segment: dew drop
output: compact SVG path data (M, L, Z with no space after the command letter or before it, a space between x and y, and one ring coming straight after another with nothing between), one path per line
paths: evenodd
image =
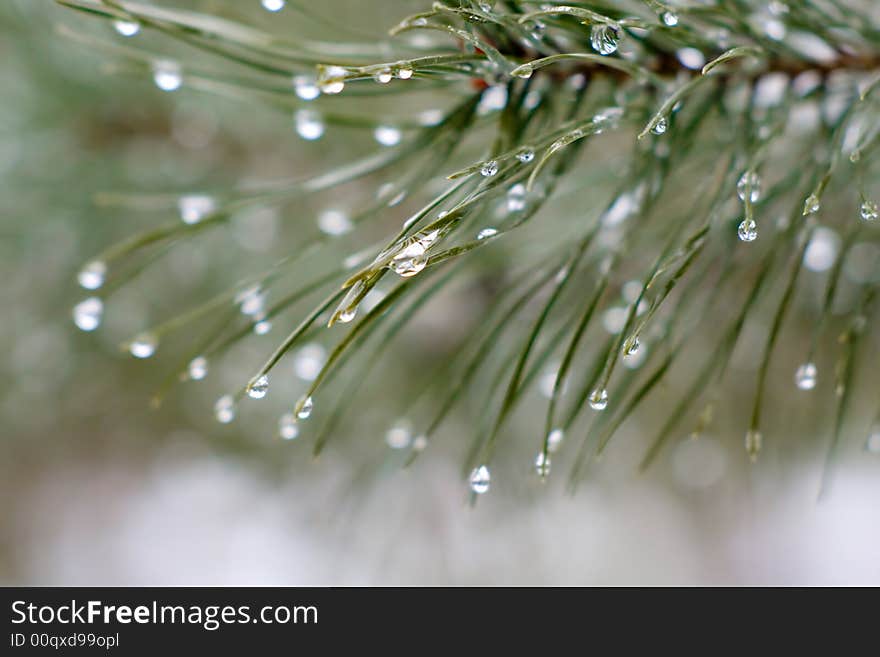
M507 195L507 199L506 203L508 212L519 212L525 209L526 205L526 188L524 184L518 183L510 188Z
M498 234L498 230L494 228L490 227L488 228L484 228L480 230L477 234L476 239L481 240L487 239Z
M293 78L293 85L295 93L301 100L310 101L316 99L320 94L320 90L314 78L310 76L302 75L298 75Z
M424 434L420 434L414 438L412 442L412 449L416 452L421 452L428 447L428 437Z
M326 361L327 353L325 349L321 344L315 343L309 343L300 348L295 355L293 362L293 369L295 376L304 381L315 381Z
M762 447L762 435L758 430L751 429L746 433L744 442L746 451L751 461L755 462Z
M262 399L267 395L269 387L269 380L267 375L261 375L248 383L246 390L249 397L253 399Z
M815 364L811 362L802 364L798 367L795 373L795 383L798 388L802 390L811 390L816 387L817 379L817 368Z
M303 109L297 111L294 118L296 130L299 136L304 139L309 141L316 140L322 137L325 131L325 126L320 114L312 110L307 110Z
M154 82L159 89L168 92L173 92L180 88L182 84L182 72L180 66L176 62L165 60L161 60L153 63L152 69Z
M480 170L481 175L485 177L491 177L497 174L499 168L498 161L492 160L483 164Z
M860 206L860 216L863 221L870 222L876 221L879 215L880 217L880 212L878 212L878 205L871 201L865 199Z
M189 379L194 380L201 380L206 377L208 369L208 360L203 356L198 356L190 361L187 367L187 371Z
M217 400L214 406L214 415L218 422L225 424L232 422L235 418L236 412L234 398L230 395L224 395Z
M187 195L182 197L178 201L178 208L181 219L185 224L193 224L197 223L216 210L216 202L212 197L205 195Z
M355 317L357 313L357 306L355 305L344 309L338 313L337 321L341 323L350 323Z
M339 93L344 89L345 83L345 77L348 72L345 68L339 66L332 65L321 68L317 81L317 85L322 93L330 95Z
M749 193L751 203L755 203L761 198L761 181L759 176L756 172L750 171L746 171L741 176L737 184L737 194L740 200L745 200L747 193Z
M812 194L808 196L804 203L803 214L804 216L816 213L820 209L821 205L820 200L816 194Z
M412 68L408 66L402 66L397 69L397 77L402 80L407 80L412 78L414 72Z
M604 24L594 24L591 29L590 40L592 46L595 51L602 55L610 55L617 51L620 38L619 30L612 25Z
M151 357L155 352L158 345L158 340L155 335L148 333L142 333L133 339L129 346L129 350L132 355L137 358L144 359Z
M392 71L386 68L379 71L374 74L374 80L378 83L383 84L387 84L392 80L393 76Z
M669 27L673 27L678 25L679 20L678 15L671 11L666 11L661 15L661 19L664 24Z
M117 33L125 37L131 37L137 35L140 31L141 26L137 21L115 20L113 26Z
M333 209L329 209L322 212L318 217L317 224L322 233L332 236L337 236L345 234L351 231L354 226L347 214L339 210Z
M536 474L542 479L546 479L550 472L551 462L550 457L542 451L537 454L534 465Z
M604 410L607 406L608 402L608 394L606 389L597 389L592 391L589 397L588 402L591 408L598 411Z
M377 127L374 131L374 139L381 145L390 147L399 144L401 140L401 131L396 127L385 125Z
M625 342L625 347L624 356L632 356L638 353L640 346L640 341L638 336L634 336Z
M280 437L285 440L292 440L297 438L299 434L299 429L296 416L292 413L285 413L280 417L278 427Z
M744 242L752 242L758 237L756 222L751 219L745 219L738 225L737 234L740 240Z
M90 297L77 304L73 309L73 319L75 324L80 330L88 332L93 331L99 327L102 320L103 308L103 303L101 299L97 297Z
M547 451L550 453L555 453L561 445L564 439L564 430L561 428L554 428L549 433L547 437Z
M101 287L105 280L107 269L106 264L101 261L93 261L86 264L80 271L77 276L78 283L82 288L90 290L95 290Z
M650 130L652 134L657 135L661 135L667 132L668 126L668 122L665 117L661 117L655 121Z
M410 424L403 419L393 425L387 432L385 438L386 444L393 449L403 449L409 447L412 439L411 428Z
M481 495L487 493L490 487L491 478L489 470L485 465L481 465L472 471L469 478L470 489L476 494Z
M513 71L513 76L523 79L527 79L531 77L533 73L533 69L529 66L521 66Z
M285 5L285 0L261 0L261 4L266 11L273 12L277 12L283 9Z
M529 148L523 148L518 151L516 155L517 160L522 163L528 163L533 161L535 154L533 150Z
M313 401L311 395L303 398L297 403L296 412L297 418L304 420L309 418L313 409Z
M426 267L428 259L425 247L422 242L416 240L403 247L391 260L388 265L391 270L402 277L409 277L414 276L419 273Z

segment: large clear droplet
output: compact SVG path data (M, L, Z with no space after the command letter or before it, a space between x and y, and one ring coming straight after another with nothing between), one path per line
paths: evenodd
M374 139L381 145L390 147L399 144L402 136L400 130L396 127L385 125L377 127L374 131Z
M246 389L247 395L253 399L262 399L267 395L269 387L269 380L267 375L261 375L249 382Z
M325 131L325 126L322 118L320 114L312 110L301 109L296 112L294 118L297 134L303 139L311 141L316 140L322 137Z
M284 8L285 4L285 0L261 0L261 3L264 9L270 12L277 12Z
M358 308L356 304L343 309L338 313L337 320L341 323L350 323L356 316Z
M182 221L187 224L193 224L197 223L216 210L216 202L212 197L205 195L187 195L182 197L178 201L178 209Z
M214 406L214 415L218 422L225 424L232 422L235 418L236 412L234 398L230 395L224 395L217 400Z
M393 76L392 72L389 68L384 68L374 74L375 81L381 84L386 84L390 82Z
M293 85L295 93L301 100L310 101L316 99L320 94L320 90L315 79L313 77L305 75L298 75L293 78Z
M588 400L590 407L594 410L600 411L606 409L608 402L608 392L604 389L594 389L591 393Z
M484 240L496 235L498 232L498 230L494 228L490 227L488 228L484 228L479 231L476 236L476 240Z
M190 361L187 368L188 377L192 380L201 380L206 377L208 370L208 360L203 356L198 356Z
M78 274L77 278L79 285L85 289L92 290L99 289L104 283L107 270L106 264L100 261L93 261L86 264Z
M753 204L761 198L761 181L759 176L756 172L750 171L746 171L740 178L737 184L737 194L740 200L745 200L747 193L749 193L750 200Z
M803 215L809 215L818 212L821 206L820 200L816 194L810 194L804 202Z
M414 72L412 68L408 66L402 66L397 69L397 77L402 80L407 80L413 77Z
M97 297L90 297L77 304L74 308L72 314L75 325L81 330L88 332L93 331L99 327L102 319L103 309L103 303L101 299Z
M484 163L481 167L480 172L482 176L487 177L491 177L497 174L499 169L498 161L492 160Z
M397 274L402 277L410 277L415 275L422 271L427 265L428 258L425 247L420 241L416 240L403 247L390 261L388 267Z
M133 339L129 346L129 351L134 357L143 359L151 357L155 352L158 345L158 340L156 336L150 333L142 333Z
M345 83L345 77L348 72L345 68L338 66L331 65L322 68L318 77L317 82L319 88L322 93L330 95L339 93L344 89Z
M296 416L292 413L285 413L279 420L279 434L282 439L287 440L292 440L298 437L299 433L299 429Z
M313 401L311 396L308 396L301 399L297 404L296 415L298 419L304 420L309 418L313 410Z
M617 51L620 38L619 30L612 25L604 24L594 24L591 29L590 41L592 46L595 51L602 55L610 55Z
M140 32L140 25L137 21L115 20L113 26L117 33L128 38L136 35Z
M487 493L490 487L491 479L489 470L485 465L481 465L472 471L469 478L470 489L476 494L481 495Z
M878 212L878 205L872 201L866 200L860 205L860 216L863 221L870 222L876 221L879 215L880 217L880 212Z
M661 117L655 121L650 130L652 134L657 135L662 135L667 131L668 127L668 122L665 117Z
M679 20L678 15L671 11L666 11L661 15L661 19L664 24L669 27L673 27L678 25Z
M554 428L549 433L547 437L547 451L550 453L555 453L559 448L564 440L565 435L563 428Z
M762 447L762 434L756 430L751 429L746 433L744 442L746 451L751 461L755 462Z
M745 219L738 225L737 234L740 240L744 242L752 242L758 237L756 222L751 219Z
M171 92L175 91L181 87L182 83L182 72L179 64L175 62L166 60L162 60L153 63L153 76L154 82L158 88L164 91Z
M533 160L535 155L534 150L526 147L519 150L516 155L517 160L522 163L528 163Z
M798 367L795 373L795 382L797 387L802 390L811 390L816 387L817 379L817 368L815 364L811 362L802 364Z
M637 354L639 350L640 346L640 341L638 336L633 336L624 342L624 356L633 356Z

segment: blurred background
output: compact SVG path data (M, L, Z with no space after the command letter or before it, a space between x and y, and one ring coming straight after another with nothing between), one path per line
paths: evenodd
M78 15L47 0L6 0L0 8L0 362L0 583L9 585L440 584L880 584L880 457L864 448L864 426L852 428L829 499L816 502L830 418L815 405L779 412L758 465L748 466L740 431L673 441L656 467L642 476L635 469L657 421L649 415L625 424L601 463L592 464L576 495L566 495L561 478L543 485L530 475L534 441L502 453L490 492L470 509L461 472L468 418L452 418L439 441L407 470L386 431L401 405L416 358L439 361L481 306L467 293L440 298L416 321L419 331L387 354L388 366L368 384L360 415L342 421L326 452L313 461L307 435L287 442L277 438L276 419L245 405L237 422L223 426L213 419L214 399L241 383L287 331L277 327L238 346L201 382L178 385L156 411L149 401L170 371L164 352L144 363L118 348L133 335L282 255L292 235L315 230L314 217L328 209L349 214L359 199L357 185L314 206L251 208L222 229L179 245L108 301L101 331L77 331L70 310L84 296L75 279L81 265L110 243L165 221L172 212L153 199L196 191L220 195L235 185L307 175L343 164L352 152L370 152L370 136L335 128L318 140L302 140L289 111L184 87L172 94L158 90L147 72L126 66L99 43L130 47L109 23ZM330 39L334 33L319 17L375 37L423 2L321 2L310 19L290 9L267 13L257 0L184 2L280 33ZM282 404L300 391L327 347L317 343L286 365L289 382L274 388L268 403ZM538 394L507 431L528 436L530 409L545 408ZM175 47L142 33L144 48L166 53ZM749 372L756 366L746 349L735 365ZM784 380L790 381L792 358L783 357ZM867 389L862 404L866 411L878 393Z

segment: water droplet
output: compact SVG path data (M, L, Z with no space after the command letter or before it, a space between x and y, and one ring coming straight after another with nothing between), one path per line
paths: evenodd
M187 368L188 377L192 380L201 380L206 377L208 369L208 360L203 356L198 356L190 361Z
M810 362L802 364L798 367L795 373L795 382L797 387L802 390L811 390L816 386L817 380L817 368L815 364Z
M506 203L508 212L520 212L526 208L526 188L524 184L518 183L510 188L507 195L507 199Z
M761 198L761 181L759 176L756 172L750 171L746 171L741 176L737 184L737 194L741 201L746 199L747 190L750 190L750 199L751 203L755 203Z
M115 20L113 26L117 33L128 38L134 36L140 32L140 25L137 21Z
M486 0L481 0L478 4L480 8L483 12L488 13L492 11L493 7L492 3Z
M278 426L280 437L285 440L292 440L298 437L299 433L299 429L296 416L292 413L285 413L280 417Z
M534 464L536 473L541 479L546 479L550 472L551 462L550 457L542 451L537 454Z
M428 439L426 435L420 434L413 439L412 444L412 449L417 452L424 451L428 445Z
M253 399L262 399L267 395L269 387L269 380L267 375L262 375L250 381L247 386L246 391L249 397Z
M329 209L324 211L318 216L317 223L320 230L327 235L336 236L342 235L351 231L354 226L347 214L339 210L333 209Z
M602 55L610 55L617 51L620 38L620 33L618 29L612 25L596 23L591 27L590 43L595 51Z
M325 126L321 116L317 111L303 109L297 111L294 118L296 130L299 136L307 141L316 140L322 137L325 131Z
M313 409L313 401L311 395L303 398L297 403L296 410L296 415L298 419L304 420L309 418Z
M182 72L180 66L176 62L165 60L161 60L153 63L152 69L154 82L159 89L168 92L173 92L180 88L182 84Z
M132 355L138 358L145 359L150 357L154 354L158 344L158 340L156 336L150 333L142 333L133 339L129 346L129 350Z
M379 71L374 74L374 80L378 83L382 84L386 84L390 82L393 77L392 70L386 68Z
M95 290L99 288L103 285L106 276L107 268L106 264L100 261L91 261L84 266L78 274L77 278L79 285L85 289L91 290Z
M671 27L677 26L679 21L678 15L671 11L665 11L661 16L662 21L666 26Z
M762 435L758 430L751 429L746 433L744 442L746 451L751 461L755 462L762 447Z
M485 177L491 177L497 174L499 168L498 161L492 160L483 164L480 170L481 175Z
M519 162L523 163L527 163L531 162L534 158L535 154L533 150L529 148L522 148L517 152L516 157Z
M295 93L301 100L310 101L316 99L320 94L320 90L314 77L304 75L298 75L293 77L293 85Z
M523 79L527 79L531 77L533 73L533 69L529 66L521 66L516 69L513 73L514 76Z
M317 84L322 93L330 95L339 93L344 89L345 83L345 77L348 72L345 68L339 66L331 65L320 68Z
M277 12L284 8L285 4L285 0L261 0L261 3L264 9L270 12Z
M473 470L470 475L469 480L470 487L473 492L479 495L485 494L489 490L490 486L491 478L489 470L485 465L481 465Z
M349 323L355 318L358 309L356 305L344 309L340 312L337 317L337 321L343 323Z
M182 197L178 201L178 209L182 221L187 224L193 224L197 223L216 210L216 202L212 197L205 195L187 195Z
M547 437L547 451L550 453L555 453L561 445L564 439L564 430L561 428L554 428L549 433Z
M604 389L597 389L592 391L589 397L588 402L591 408L598 411L604 410L607 406L608 402L608 392Z
M480 230L477 234L476 239L479 240L483 240L493 236L497 234L498 230L494 228L488 227L490 228L485 228Z
M99 327L102 320L103 308L103 303L101 299L97 297L90 297L77 304L73 309L73 319L75 324L79 329L87 332L93 331Z
M756 222L751 219L745 219L738 225L737 234L740 240L746 242L752 242L758 237Z
M257 285L243 291L236 296L236 303L240 303L240 312L245 315L253 317L258 316L264 313L265 301L265 296Z
M411 242L403 247L391 260L387 267L402 277L410 277L415 275L422 271L427 265L428 257L424 246L420 241L416 240Z
M878 213L878 205L872 201L866 200L860 205L860 216L863 221L870 222L877 220L880 213Z
M816 213L820 209L821 205L820 200L816 194L812 194L804 201L803 215L808 215Z
M640 346L640 341L637 335L625 341L624 348L624 356L632 356L638 353Z
M380 145L387 146L394 146L401 142L401 131L396 127L385 125L377 127L374 131L374 138Z
M214 413L215 417L220 423L227 424L231 422L235 419L236 412L234 398L230 395L224 395L217 400L214 406Z
M300 379L306 381L314 381L317 377L326 361L327 355L325 348L321 344L315 343L311 343L305 345L298 350L294 358L293 365L294 374Z
M393 425L387 432L385 438L386 444L393 449L403 449L409 447L412 438L410 425L406 420L401 420Z
M662 135L667 131L668 127L668 120L664 117L659 117L653 124L650 130L652 134L657 135Z
M407 80L412 78L414 72L412 68L408 66L402 66L397 69L397 77L402 80Z

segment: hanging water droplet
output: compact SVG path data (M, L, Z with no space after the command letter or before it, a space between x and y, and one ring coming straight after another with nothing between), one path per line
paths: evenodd
M483 164L480 170L481 175L485 177L491 177L497 174L499 168L498 161L492 160Z
M320 90L314 77L304 75L298 75L293 77L293 85L295 93L301 100L310 101L316 99L320 94Z
M214 212L216 208L216 202L212 197L205 195L187 195L181 197L178 201L178 209L182 221L187 224L193 224L197 223L207 216Z
M531 148L522 148L517 152L516 157L519 162L523 163L527 163L531 162L534 158L535 154Z
M476 239L479 240L483 240L493 236L497 234L498 230L494 228L488 227L490 228L485 228L480 230L477 234Z
M481 465L472 471L469 478L470 489L476 494L481 495L487 493L490 487L491 478L489 470L485 465Z
M380 145L387 146L394 146L401 142L401 131L396 127L385 125L377 127L374 131L374 138Z
M525 65L516 68L512 73L515 77L523 79L527 79L531 77L533 73L532 67Z
M261 0L261 3L264 9L270 12L277 12L284 8L285 4L285 0Z
M391 260L388 265L389 268L401 277L409 277L414 276L423 270L427 266L428 258L424 245L420 241L416 240L411 242L403 247Z
M748 192L752 203L756 203L761 197L761 181L759 176L756 172L750 171L746 171L741 176L737 184L737 194L741 201L745 199Z
M738 225L737 234L740 240L746 242L752 242L758 237L756 222L751 219L745 219Z
M661 19L664 24L669 27L673 27L677 25L679 21L678 15L671 11L666 11L661 15Z
M332 65L320 67L317 84L322 93L330 95L339 93L344 89L345 83L345 77L348 72L345 68L339 66Z
M550 457L542 451L537 454L534 465L536 473L541 479L546 479L550 472L551 462Z
M103 303L101 299L97 297L90 297L77 304L73 309L72 315L75 324L80 330L88 332L93 331L99 327L102 319L103 309Z
M221 423L227 424L231 422L235 419L236 412L234 398L230 395L224 395L217 400L214 406L214 414L216 419Z
M590 407L594 410L600 411L606 409L608 402L608 392L604 389L594 389L591 393L588 400Z
M816 386L817 380L817 368L815 364L810 362L802 364L798 367L795 373L795 382L797 387L802 390L811 390Z
M285 413L280 417L278 427L280 437L285 440L292 440L298 437L299 433L299 429L296 416L292 413Z
M314 404L311 395L303 398L297 403L296 410L296 415L298 419L304 420L309 418L312 412Z
M751 461L755 462L762 447L762 435L758 430L750 429L745 436L745 449Z
M106 276L107 268L106 264L100 261L93 261L86 264L78 273L77 278L79 285L85 289L91 290L95 290L99 288L103 285Z
M394 424L387 432L385 438L386 444L393 449L403 449L409 447L412 438L410 425L406 420L401 420Z
M355 305L346 308L339 312L337 316L336 321L343 323L350 323L355 317L357 313L358 307Z
M598 23L593 25L591 29L590 40L592 46L595 51L602 55L610 55L617 51L620 38L620 33L618 29L611 25Z
M638 353L640 346L640 341L638 336L634 336L629 339L625 341L624 348L624 356L632 356Z
M297 132L300 137L306 140L316 140L322 137L325 131L325 126L322 118L320 114L313 110L301 109L296 112L294 116L295 126Z
M269 387L269 380L267 375L261 375L249 382L246 388L246 391L249 397L253 399L262 399L267 395Z
M397 68L397 77L402 80L407 80L412 78L414 72L412 68L406 65Z
M180 88L182 84L182 72L180 66L176 62L165 60L161 60L153 63L152 69L154 82L158 88L164 91L172 92Z
M547 437L547 451L550 453L555 453L561 445L564 439L564 430L561 428L554 428L549 433Z
M150 333L142 333L133 339L129 346L130 353L135 357L143 359L151 357L155 352L158 345L158 340L156 336Z
M208 362L206 357L202 356L198 356L190 361L187 368L188 377L192 380L201 380L206 377L208 369Z
M265 297L259 286L253 286L244 290L236 296L235 302L240 304L240 312L247 316L255 317L264 313Z
M662 135L667 131L668 127L668 120L664 117L659 117L653 124L650 130L652 134L657 135Z
M392 72L389 68L384 68L374 74L374 80L378 83L383 84L387 84L392 80L393 76Z
M821 205L820 200L816 194L810 194L805 201L803 211L804 216L816 213L820 209Z
M880 214L878 211L878 205L871 201L865 199L860 206L860 216L863 221L872 222L876 220Z
M113 26L117 33L128 38L136 35L140 32L140 25L137 21L115 20Z

